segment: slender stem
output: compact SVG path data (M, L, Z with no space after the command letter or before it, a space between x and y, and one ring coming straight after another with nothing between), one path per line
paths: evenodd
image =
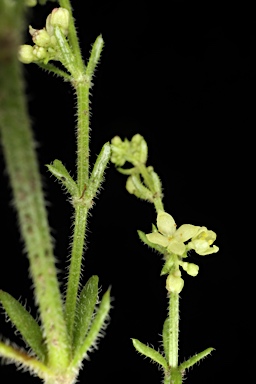
M71 259L68 280L66 299L66 318L69 335L72 335L75 316L77 296L81 271L82 256L84 247L86 226L88 209L85 205L81 204L83 199L83 195L88 183L89 177L89 88L90 84L86 81L74 80L74 84L76 89L77 99L77 114L78 118L77 127L77 181L79 193L81 197L81 202L76 204L75 211L75 218L73 240L71 255Z
M0 127L3 149L11 184L21 232L30 263L30 272L34 285L36 301L39 307L45 337L48 349L48 356L49 364L52 368L66 366L68 361L68 343L61 298L55 267L52 244L44 201L34 142L26 109L24 94L24 86L22 80L21 66L16 57L19 38L16 39L17 25L13 24L15 46L0 64ZM13 36L9 27L9 37Z
M169 367L174 368L178 367L178 344L179 322L179 294L175 293L170 293L169 304Z
M87 219L88 209L82 205L78 205L75 210L75 225L74 229L72 249L71 254L71 259L68 280L66 299L66 308L65 310L67 327L69 335L71 336L73 332L77 299L77 296L79 287L79 283L81 272L81 267L85 236L85 232Z
M81 82L79 81L76 88L77 98L77 114L78 118L77 129L77 181L79 192L81 195L85 187L87 187L89 176L89 113L90 115L89 106L89 96L90 82L85 80Z

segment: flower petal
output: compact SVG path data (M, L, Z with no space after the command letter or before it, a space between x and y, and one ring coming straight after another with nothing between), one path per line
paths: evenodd
M169 243L168 238L164 236L157 232L152 232L154 233L146 234L147 239L154 244L156 244L160 245L164 247L167 247Z
M174 237L173 239L169 240L168 248L167 248L169 252L171 252L177 255L182 256L186 249L185 245L181 242L177 241Z
M181 242L185 242L193 237L197 236L198 233L201 227L188 224L183 224L185 225L180 226L175 233L175 235L174 235L177 240Z
M201 251L195 251L199 254L197 255L202 255L202 256L211 254L216 253L219 251L219 247L218 247L214 245L213 246L208 248L209 249L203 252Z
M166 236L171 236L175 233L176 229L176 225L174 220L172 216L165 212L160 210L158 213L157 218L157 225L159 232Z

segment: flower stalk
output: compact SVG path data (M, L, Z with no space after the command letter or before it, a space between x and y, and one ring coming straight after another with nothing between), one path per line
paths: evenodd
M178 229L175 221L171 215L164 211L164 207L162 199L162 188L160 178L151 166L146 166L147 156L147 145L143 137L137 134L130 141L126 139L123 141L117 136L112 139L112 152L111 161L116 165L119 172L128 176L126 187L127 191L139 198L145 200L154 204L157 214L157 226L153 225L152 232L148 234L138 231L139 236L143 243L157 251L163 256L164 264L160 275L167 275L166 282L166 287L169 299L168 308L168 316L164 324L162 338L163 338L164 356L157 351L136 339L132 339L133 345L138 352L160 365L164 372L164 384L181 384L185 369L189 367L212 351L212 347L204 351L197 355L198 359L192 358L179 365L178 356L179 318L179 295L182 290L184 285L184 281L181 275L180 267L190 275L195 277L198 273L199 267L193 263L182 260L188 257L188 252L193 249L197 254L202 256L218 252L218 247L213 244L216 239L216 234L205 227L196 226L189 224L183 224ZM122 168L126 162L132 163L132 168Z

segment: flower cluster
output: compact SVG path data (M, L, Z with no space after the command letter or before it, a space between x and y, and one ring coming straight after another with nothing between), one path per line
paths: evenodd
M218 252L219 248L213 244L216 239L216 234L205 227L196 226L188 224L181 225L178 229L172 216L163 211L159 211L157 217L157 230L146 235L147 239L152 243L161 246L167 251L166 262L162 274L168 273L166 285L168 291L180 293L184 284L179 268L180 265L189 275L194 276L198 274L199 267L192 263L184 262L182 259L187 257L187 252L192 249L199 255L206 255Z
M64 35L67 36L68 32L70 17L68 10L64 8L55 8L47 18L45 28L39 30L29 27L29 32L32 38L34 44L33 46L25 44L20 46L19 53L19 59L22 63L27 64L34 62L42 62L46 64L51 60L58 60L58 47L54 31L56 27L59 27Z
M115 165L120 167L124 165L126 161L130 162L134 165L138 162L144 164L146 163L148 154L148 150L146 142L142 136L137 134L132 137L131 142L126 138L123 142L119 136L115 136L111 141L112 153L111 160Z

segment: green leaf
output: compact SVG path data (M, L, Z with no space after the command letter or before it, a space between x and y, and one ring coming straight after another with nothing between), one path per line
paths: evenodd
M103 146L99 155L98 156L93 169L90 176L89 183L89 184L85 193L85 198L91 201L95 196L99 190L102 182L105 170L110 159L111 150L111 146L108 142L103 145Z
M100 331L105 329L107 325L106 322L110 308L110 289L108 289L106 293L103 295L102 300L97 311L97 313L93 321L89 331L85 339L83 344L75 351L73 362L72 360L71 366L75 369L80 366L81 362L84 358L87 355L88 351L92 349L92 347L96 348L96 343L98 338L104 334Z
M52 374L51 373L48 367L41 362L36 358L29 355L23 350L4 343L0 341L0 356L2 357L10 363L14 363L15 364L24 371L28 371L38 376L39 378L44 379Z
M25 341L32 349L36 354L41 361L46 361L47 353L46 345L44 343L43 334L38 324L35 320L25 308L14 298L6 292L0 290L0 300L3 307L5 311L10 319L22 336Z
M167 361L169 361L169 333L170 335L169 328L169 318L167 318L164 323L163 328L162 334L163 344L165 356Z
M56 26L55 28L54 26L54 31L58 46L60 55L59 59L66 69L70 72L72 76L76 77L77 73L77 69L74 63L75 63L75 59L67 40L62 31L60 27Z
M162 269L160 274L161 276L166 274L170 274L173 267L175 267L175 261L172 255L168 255L164 265Z
M179 370L184 370L191 367L192 366L211 353L214 349L215 348L207 348L207 349L197 354L196 354L186 361L179 366Z
M98 294L98 276L92 276L87 282L81 292L77 305L76 321L75 323L73 339L74 350L80 347L83 343L86 335L91 324L94 311L97 300Z
M48 169L62 184L67 190L70 194L72 196L78 196L78 189L77 185L73 179L70 175L66 168L62 163L60 160L54 160L53 164L49 165L46 165Z
M100 57L104 44L104 42L101 35L99 35L96 39L93 45L89 61L87 65L86 71L86 75L88 75L90 79L93 75L97 65L100 59Z
M166 254L166 248L163 247L159 245L151 243L147 238L145 233L142 231L138 230L137 232L141 241L146 245L147 245L151 248L156 250L157 251L161 254Z
M166 360L165 359L159 352L148 346L142 343L138 340L136 339L132 339L133 345L138 352L147 357L148 357L154 361L159 364L166 370L168 369L168 365Z

